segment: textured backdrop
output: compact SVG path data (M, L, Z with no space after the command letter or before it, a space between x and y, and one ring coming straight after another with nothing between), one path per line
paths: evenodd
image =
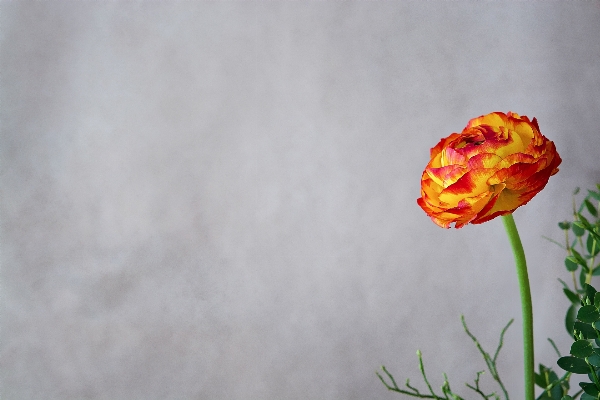
M555 142L564 161L559 172L530 204L515 213L529 260L534 303L537 361L552 365L556 358L546 338L551 335L566 354L569 344L561 320L567 305L556 277L568 279L559 247L543 239L542 234L561 241L557 222L569 217L572 189L600 182L600 1L539 2L4 2L0 3L1 322L0 371L2 400L157 399L396 399L378 382L374 371L384 363L402 383L407 376L420 385L415 350L421 348L432 381L439 386L442 371L448 372L456 390L472 398L462 384L486 367L459 324L461 312L489 352L495 347L499 331L511 317L517 318L507 337L499 371L516 399L522 394L520 305L512 257L500 220L445 231L432 223L416 204L420 176L431 148L442 137L462 129L470 118L493 111L512 111L538 118L542 132Z

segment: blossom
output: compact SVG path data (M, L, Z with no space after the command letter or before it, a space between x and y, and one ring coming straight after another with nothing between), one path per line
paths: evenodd
M528 117L512 113L494 112L471 120L461 133L453 133L439 142L431 151L431 158L422 175L421 182L421 197L417 201L419 205L437 225L448 229L453 222L456 229L469 223L476 224L482 223L502 215L510 214L517 208L529 202L536 194L544 188L551 176L557 173L561 160L553 142L541 134L536 118L530 121Z

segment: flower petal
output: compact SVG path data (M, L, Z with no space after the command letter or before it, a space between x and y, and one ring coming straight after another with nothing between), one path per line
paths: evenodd
M557 173L561 160L553 143L540 133L537 121L511 112L506 113L495 112L471 120L460 134L454 133L440 141L431 151L431 159L421 177L421 197L417 202L436 224L447 229L453 223L457 229L469 223L479 224L501 215L509 214L532 199L547 184L549 177Z

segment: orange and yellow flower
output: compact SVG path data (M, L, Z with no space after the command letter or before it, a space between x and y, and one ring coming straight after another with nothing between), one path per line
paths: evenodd
M437 225L448 229L453 222L456 229L469 223L476 224L482 223L502 215L510 214L517 208L525 204L544 188L551 176L557 173L561 160L556 150L554 143L541 134L536 118L531 121L527 117L512 113L493 112L487 115L472 119L460 134L454 133L440 141L431 151L431 158L421 178L421 197L416 201Z

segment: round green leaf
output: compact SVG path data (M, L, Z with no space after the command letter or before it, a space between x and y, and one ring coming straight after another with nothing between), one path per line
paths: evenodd
M572 230L575 235L575 236L580 237L584 235L585 231L585 230L583 226L580 221L574 221L571 226Z
M600 393L596 387L595 384L587 382L581 382L579 383L580 387L584 390L584 392L591 396L595 399L597 399Z
M570 352L573 356L580 358L585 358L593 354L593 348L590 342L586 340L576 340L571 347Z
M574 324L574 331L577 332L581 333L584 339L594 339L598 338L598 335L596 331L590 324L581 322L582 321L576 321Z
M566 221L562 222L559 222L558 225L560 229L565 230L569 230L571 226L570 222Z
M567 371L577 374L586 374L590 372L590 369L587 363L582 359L575 357L569 356L561 357L557 362L558 366Z
M577 260L572 256L567 256L565 260L565 265L568 271L571 272L576 271L578 268Z
M599 355L595 352L593 352L587 359L589 363L595 367L600 367L600 355Z
M577 319L583 322L590 323L597 321L600 317L600 313L597 308L593 305L587 305L580 308L577 314Z

